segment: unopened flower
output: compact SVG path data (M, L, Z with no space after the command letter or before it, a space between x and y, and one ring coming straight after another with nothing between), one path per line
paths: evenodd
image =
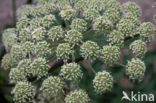
M40 27L36 29L32 32L32 38L36 40L43 40L45 38L46 32L45 28L41 27Z
M75 11L69 6L68 6L60 12L61 17L65 20L69 20L74 17L75 13Z
M56 19L55 16L50 14L51 15L47 15L43 17L42 22L43 27L48 28L56 23Z
M89 21L93 21L100 16L99 12L97 10L93 9L89 9L85 11L83 15L85 19Z

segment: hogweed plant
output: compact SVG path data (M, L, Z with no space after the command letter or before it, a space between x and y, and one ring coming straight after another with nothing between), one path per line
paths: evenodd
M3 41L7 54L3 57L1 66L5 69L10 69L9 78L10 78L10 82L15 84L12 94L14 95L14 103L27 103L31 102L36 103L87 103L91 103L94 98L91 98L87 91L79 86L81 80L83 79L85 66L83 64L87 65L86 72L95 74L91 85L97 95L101 95L107 92L110 92L116 80L112 75L112 73L106 68L118 65L125 67L125 73L129 78L130 80L139 82L143 80L146 69L143 59L147 51L147 43L151 41L154 34L155 26L149 22L145 22L141 23L142 12L139 6L133 2L127 2L122 5L115 0L40 0L37 4L31 5L25 5L19 8L17 12L18 16L18 21L16 27L5 30L3 34ZM121 63L122 48L128 48L131 55L131 60L124 59L128 64ZM93 64L98 60L102 62L101 68L105 64L105 69L100 69L97 71ZM127 43L130 39L134 40L127 47ZM59 73L52 73L55 69L59 69Z

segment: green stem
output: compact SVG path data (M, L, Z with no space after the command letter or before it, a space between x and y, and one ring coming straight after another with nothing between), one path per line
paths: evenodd
M92 66L90 62L91 61L86 60L85 61L88 65L91 71L95 74L96 74L96 72Z

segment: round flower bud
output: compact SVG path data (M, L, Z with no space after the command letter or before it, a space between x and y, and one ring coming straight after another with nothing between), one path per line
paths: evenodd
M74 7L78 10L80 11L85 9L88 8L88 2L84 0L78 0L78 1L75 5Z
M46 96L51 97L55 97L59 95L59 94L63 92L64 83L59 77L55 77L51 76L49 77L43 81L41 88L41 89Z
M17 103L31 103L33 98L34 98L34 88L30 83L26 82L18 82L12 92L13 95L14 93L14 102Z
M30 23L29 29L32 31L36 29L41 27L42 25L42 18L36 17L37 18L33 18L29 23Z
M17 14L19 18L26 17L28 17L32 15L31 13L31 9L32 10L34 6L30 5L22 5L19 9L18 7Z
M43 40L46 34L46 32L45 28L41 27L36 29L32 32L32 35L33 39L38 40Z
M113 77L110 75L111 74L105 71L102 72L98 72L95 77L93 81L93 86L96 92L96 93L101 94L105 93L106 92L111 90L113 86Z
M10 54L5 54L3 57L1 64L1 67L5 69L9 69L15 67L17 64L15 60L14 62Z
M45 57L50 54L51 54L51 52L50 45L45 41L40 41L42 42L38 42L35 48L35 52L38 57Z
M33 9L32 7L31 14L33 17L42 17L44 14L43 9L44 11L44 6L40 5L35 6Z
M17 68L12 68L10 71L9 76L11 84L12 83L16 83L22 81L27 81L27 79L23 73L24 72L22 72Z
M67 95L65 99L65 103L89 103L90 99L88 95L85 91L80 89L81 90L76 90L71 92Z
M145 22L144 24L143 22L137 30L139 35L140 33L140 36L144 39L150 40L153 34L154 34L154 30L155 28L153 24L149 22Z
M11 49L11 56L13 59L13 60L17 61L22 60L24 56L20 45L14 45Z
M24 57L29 56L33 53L34 53L34 43L33 43L29 41L25 41L27 42L23 43L21 47Z
M108 19L114 24L118 23L120 19L120 15L118 11L113 8L114 9L109 9L105 11L104 16L105 17Z
M25 42L31 40L32 40L31 31L29 28L24 28L20 30L19 33L19 39L21 42Z
M132 13L130 12L126 13L123 17L123 19L128 19L133 22L133 24L136 26L134 27L138 27L140 25L140 21L139 18Z
M93 0L89 1L89 2L88 6L89 4L89 8L91 8L95 9L99 11L101 11L105 9L104 2L104 0Z
M69 20L74 17L75 13L75 11L69 6L68 6L60 12L61 17L65 20Z
M80 48L81 54L81 56L85 58L85 59L89 59L97 57L99 52L97 51L99 51L99 47L95 42L91 41L87 41L83 43Z
M42 6L44 6L43 11L44 15L49 15L53 13L56 9L56 8L55 4L48 2L50 3L46 3Z
M132 15L138 15L136 16L141 17L142 13L142 12L139 6L134 2L128 2L124 4L123 5L123 9L125 13L130 12L134 14Z
M85 11L83 15L85 19L89 21L93 21L100 16L99 12L97 10L93 9L89 9Z
M101 57L106 64L108 65L112 65L116 63L117 62L118 62L120 55L119 47L115 46L110 46L112 45L108 46L103 46L103 49L101 51Z
M69 81L76 82L80 80L82 78L83 74L81 70L79 65L75 63L70 63L62 66L60 74L64 79Z
M115 30L108 35L108 39L107 39L110 43L112 45L118 46L122 46L124 42L124 34L119 31Z
M48 38L53 41L57 40L57 41L65 36L63 34L63 28L62 30L61 26L55 26L53 27L48 31L48 35L49 37Z
M48 28L53 25L55 24L56 20L55 16L50 14L51 15L47 15L43 17L42 22L43 27Z
M79 31L80 32L85 32L87 29L87 22L85 20L77 18L78 19L74 19L72 22L70 27L72 28L70 29L74 29Z
M2 40L4 45L7 52L9 52L13 45L16 44L17 44L17 40L18 40L16 33L16 29L15 28L12 28L5 30L2 36L3 36Z
M25 60L21 60L18 65L17 68L21 73L22 74L27 77L28 75L29 77L32 73L31 64L31 60L29 59L23 59Z
M65 36L65 41L72 45L73 48L75 45L80 45L78 44L82 43L82 41L83 37L81 33L76 30L70 30L70 32L69 30Z
M30 20L30 19L26 17L21 17L23 18L19 18L16 26L17 28L18 33L19 32L23 29L28 27Z
M121 14L122 14L122 10L123 11L121 6L120 2L119 2L115 0L108 0L110 1L107 0L107 3L105 7L106 9L107 10L112 8L116 10Z
M127 19L122 19L117 25L117 29L124 34L125 37L133 37L135 34L135 26L133 22L131 20Z
M134 58L130 61L128 61L128 63L126 67L128 67L126 69L126 73L129 77L129 78L133 80L137 80L142 81L142 79L143 79L146 68L144 62L143 62L139 59L138 58L134 59Z
M103 17L100 17L96 19L93 25L93 29L99 32L101 32L105 34L111 31L113 27L113 25L111 21Z
M63 59L66 63L68 59L69 59L73 52L72 47L67 43L61 43L63 44L59 44L56 51L57 59Z
M144 57L145 53L146 55L147 50L146 43L140 40L138 40L134 41L133 43L131 43L130 47L129 47L136 56L136 57L140 57L140 58Z
M48 71L50 67L48 66L50 65L48 65L46 60L42 58L38 58L36 59L35 59L31 65L32 71L33 69L33 74L36 75L37 75L37 79L39 79L44 76L48 74Z

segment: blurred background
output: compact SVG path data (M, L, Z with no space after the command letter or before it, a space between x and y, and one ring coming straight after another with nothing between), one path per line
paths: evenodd
M140 91L144 93L154 93L156 98L156 40L155 40L149 45L148 46L148 50L149 50L144 59L147 69L145 79L143 82L139 83L133 83L130 81L125 77L123 77L125 71L124 71L122 67L113 67L108 69L112 72L113 71L116 73L112 74L112 75L117 78L119 78L119 83L114 85L114 87L111 93L107 93L101 96L94 94L91 89L92 89L89 85L93 77L91 74L91 76L86 73L86 78L85 76L84 81L81 81L80 87L85 88L86 88L86 90L90 92L90 96L93 98L95 98L95 102L94 100L93 103L105 103L103 102L110 103L121 103L122 92L123 90L128 91L132 90L138 92L136 91ZM30 4L35 2L38 0L0 0L0 38L1 38L3 30L6 28L10 27L14 27L14 26L16 22L16 10L22 5L26 4ZM142 22L146 22L149 21L156 25L156 22L154 22L153 17L156 13L156 8L154 8L152 7L156 1L156 0L116 0L122 3L124 3L128 1L133 1L137 3L142 9ZM10 93L11 88L12 90L12 85L9 85L8 80L8 72L10 71L4 71L1 67L0 70L0 103L13 103L12 101L12 97ZM94 68L99 68L97 63ZM144 103L142 102L135 102L138 103ZM0 43L0 47L2 44L3 43ZM127 100L126 103L129 103ZM129 102L132 103L136 103L134 102Z

